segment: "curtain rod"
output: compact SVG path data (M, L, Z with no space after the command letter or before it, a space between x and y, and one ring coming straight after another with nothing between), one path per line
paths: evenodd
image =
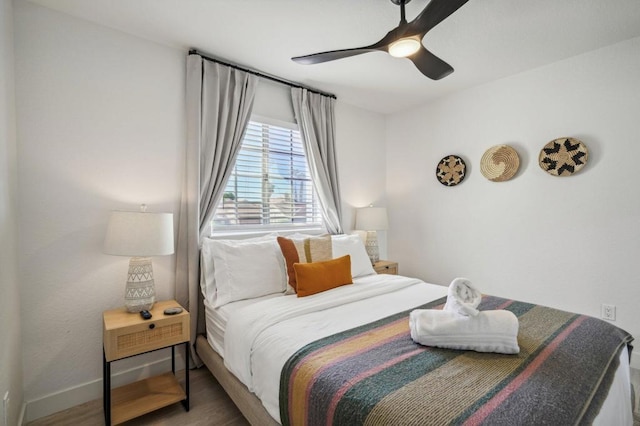
M335 99L338 98L333 94L329 93L293 82L257 71L239 66L239 65L227 62L204 54L195 49L189 49L189 55L196 54L207 60L214 62L236 69L279 83L298 88L305 89L312 92Z

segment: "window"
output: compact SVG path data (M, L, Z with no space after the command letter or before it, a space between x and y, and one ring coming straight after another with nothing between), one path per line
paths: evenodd
M223 197L216 209L213 221L213 232L240 230L261 229L321 228L323 224L320 209L310 175L299 131L294 127L283 127L287 124L274 125L261 118L260 122L250 120L231 176L225 189Z

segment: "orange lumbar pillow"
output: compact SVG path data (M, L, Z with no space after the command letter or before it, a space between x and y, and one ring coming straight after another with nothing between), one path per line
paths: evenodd
M293 266L295 271L298 297L303 297L318 293L344 285L353 283L351 272L351 260L349 254L339 258L330 260L310 263L295 263Z

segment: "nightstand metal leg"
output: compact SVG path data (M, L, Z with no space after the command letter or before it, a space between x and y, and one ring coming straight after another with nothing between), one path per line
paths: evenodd
M189 370L190 358L190 342L188 341L184 343L185 347L185 378L186 398L182 401L183 405L188 412L190 408L190 391L189 374L190 368Z
M175 376L175 346L173 346L171 347L172 355L172 371Z
M106 355L103 349L103 407L105 422L107 426L111 426L111 385L110 381L111 377L110 366L110 362L107 362Z

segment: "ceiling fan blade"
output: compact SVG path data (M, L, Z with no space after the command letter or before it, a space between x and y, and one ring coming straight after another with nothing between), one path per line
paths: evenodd
M387 52L389 44L402 36L401 30L404 29L399 26L390 31L379 41L371 45L362 47L329 51L295 57L292 58L293 61L303 64L315 64L349 57L375 51L382 51Z
M429 31L464 5L469 0L431 0L420 14L409 24L416 33L424 35Z
M356 48L337 50L317 53L301 56L291 58L294 61L301 64L316 64L354 56L373 51L381 50L381 49L375 45Z
M423 46L417 52L408 58L413 62L420 72L429 78L435 80L439 80L452 73L454 70L451 66L430 52Z

